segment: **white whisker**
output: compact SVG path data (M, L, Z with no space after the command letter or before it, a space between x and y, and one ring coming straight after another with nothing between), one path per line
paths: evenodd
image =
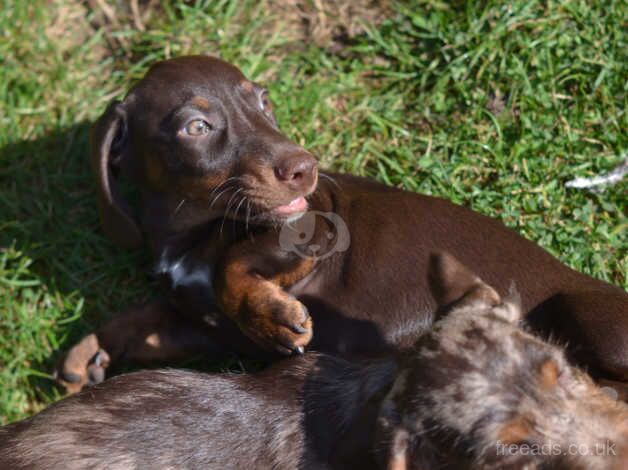
M230 209L232 202L234 198L237 194L243 190L243 188L239 188L233 193L228 202L227 205L225 212L222 219L220 230L220 234L222 235L224 225L225 221Z
M324 173L320 172L319 171L319 176L328 180L338 188L341 189L340 185L337 182L334 178Z
M230 187L226 187L228 188L223 189L212 201L209 207L210 210L214 205L220 198L224 194L228 191L234 188Z
M250 199L248 199L247 202L247 209L245 221L245 233L247 233L248 235L249 220L251 213L251 208Z
M179 204L177 206L174 211L174 214L175 216L184 204L186 201L186 199L184 197Z
M235 228L236 218L240 209L242 205L247 199L247 197L245 196L243 196L237 206L233 214L232 223L232 229L235 233Z

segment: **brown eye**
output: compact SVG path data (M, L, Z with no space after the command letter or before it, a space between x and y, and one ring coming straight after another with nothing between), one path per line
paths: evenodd
M268 94L267 92L263 92L260 97L260 105L263 111L268 112L272 112L272 104L269 99Z
M191 136L199 136L207 134L211 129L210 124L205 121L201 119L196 119L191 121L186 125L184 129L187 134Z

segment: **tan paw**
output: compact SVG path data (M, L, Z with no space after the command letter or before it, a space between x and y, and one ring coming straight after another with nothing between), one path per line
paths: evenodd
M302 354L306 345L311 341L313 334L312 321L307 309L300 301L289 295L284 293L270 297L251 307L251 310L240 323L241 330L261 346L268 350L273 350L288 355L293 353Z
M105 370L108 366L110 362L110 358L107 352L100 347L96 335L90 334L82 339L79 343L72 347L62 359L59 366L55 372L55 376L58 383L65 388L68 393L78 393L83 387L102 382L105 378Z

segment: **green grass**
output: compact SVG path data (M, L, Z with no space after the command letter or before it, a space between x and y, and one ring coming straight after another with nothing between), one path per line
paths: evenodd
M293 24L282 23L283 11L273 11L265 1L235 1L166 3L147 20L143 32L124 14L111 21L79 2L61 1L53 8L44 0L28 2L5 0L0 17L0 306L0 424L25 417L60 396L48 377L59 352L123 306L149 298L152 288L146 275L149 260L145 253L121 253L101 234L95 209L95 196L87 165L89 124L113 98L118 97L156 60L185 53L213 53L237 64L252 78L267 83L284 132L316 153L325 167L369 176L409 190L439 195L500 219L574 268L627 288L626 183L599 193L565 189L566 180L608 171L627 157L626 83L628 58L625 30L628 12L621 1L408 2L391 6L392 13L380 25L363 25L365 32L336 53L295 38Z

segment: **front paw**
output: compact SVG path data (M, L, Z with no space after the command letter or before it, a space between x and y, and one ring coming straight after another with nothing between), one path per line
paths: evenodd
M96 335L90 334L70 349L60 362L59 366L55 372L55 376L58 383L65 388L68 393L78 393L85 385L93 385L102 382L105 378L105 370L108 366L110 362L110 358L108 354L104 349L100 348Z
M302 354L306 345L311 341L313 333L312 320L306 307L299 301L293 297L282 292L282 293L260 299L255 305L249 307L240 326L243 332L261 346L268 350L274 350L286 355L294 353Z

